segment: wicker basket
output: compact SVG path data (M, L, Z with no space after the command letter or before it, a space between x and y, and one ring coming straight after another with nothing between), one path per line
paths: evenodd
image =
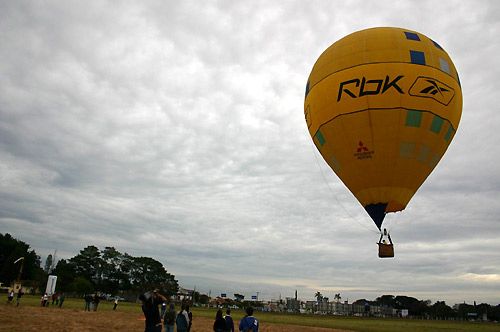
M390 244L378 243L379 247L379 257L381 258L385 258L394 257L394 249L393 244Z

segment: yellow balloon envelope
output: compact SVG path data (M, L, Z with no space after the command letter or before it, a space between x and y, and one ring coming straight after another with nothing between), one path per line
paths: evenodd
M313 141L325 160L367 211L379 229L387 212L402 211L444 154L454 136L459 124L462 108L462 96L459 78L455 66L443 48L433 40L418 32L399 28L382 27L359 31L345 37L331 45L317 60L307 82L304 108L307 125Z

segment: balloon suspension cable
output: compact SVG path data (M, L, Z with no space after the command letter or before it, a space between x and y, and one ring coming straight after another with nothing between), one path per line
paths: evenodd
M391 213L386 215L391 215L391 217L386 217L384 221L384 225L383 225L381 230L380 233L382 233L384 228L386 228L388 233L399 230L403 222L406 226L411 224L411 220L405 221L404 222L400 220L402 218L397 218L395 213Z
M317 149L313 142L311 140L311 144L316 163L320 171L322 178L338 205L342 208L349 218L353 220L359 225L364 228L368 231L375 234L380 234L381 231L376 231L366 225L360 221L350 213L344 205L339 201L335 192L327 180L319 161L317 154Z

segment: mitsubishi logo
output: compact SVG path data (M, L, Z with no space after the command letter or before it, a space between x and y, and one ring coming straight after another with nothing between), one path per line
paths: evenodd
M369 151L367 147L365 146L364 146L363 142L359 141L357 151L358 153L363 152L367 152Z
M455 93L453 89L449 86L433 78L419 76L412 85L409 91L409 94L416 97L431 98L444 105L448 105L453 98Z
M358 145L354 154L354 157L360 160L367 159L371 159L374 153L374 151L370 149L361 141L359 141Z

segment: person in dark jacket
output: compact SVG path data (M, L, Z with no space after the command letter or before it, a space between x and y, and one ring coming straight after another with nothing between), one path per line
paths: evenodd
M168 300L156 290L152 292L148 292L143 294L138 298L142 301L142 310L144 314L145 318L145 332L161 332L162 328L160 312L158 307L164 302Z
M165 328L165 332L174 332L174 329L176 318L175 306L174 303L170 303L169 308L169 309L165 311L163 318Z
M98 293L96 293L95 295L94 293L93 302L93 310L96 311L97 311L98 306L100 301L100 298Z
M213 331L216 332L227 332L226 326L226 322L223 316L222 309L218 309L213 326Z
M188 332L190 332L192 327L193 316L191 310L190 312L190 308L188 304L186 304L185 307L185 311L187 312L188 318Z
M83 310L87 311L91 311L92 296L91 294L85 294L84 297L85 305L85 309Z
M233 320L231 316L231 311L228 307L226 311L226 316L224 317L226 324L226 328L228 332L234 332L234 324Z
M19 306L20 305L20 301L23 295L24 295L24 291L23 293L22 289L19 289L17 295L16 302L16 306Z
M62 308L63 304L65 300L65 294L62 292L61 291L59 298L59 308Z
M189 324L188 323L187 312L185 315L184 305L181 309L181 311L177 314L176 319L177 332L187 332Z

